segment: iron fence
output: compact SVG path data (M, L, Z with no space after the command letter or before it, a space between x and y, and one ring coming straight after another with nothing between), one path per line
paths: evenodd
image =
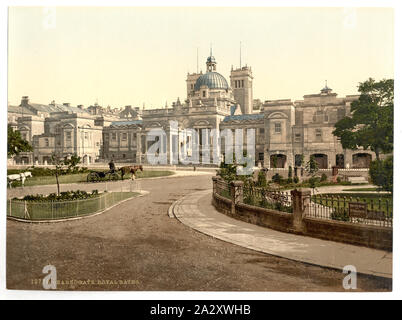
M293 213L293 205L292 196L290 191L285 191L271 190L267 188L257 187L252 184L245 184L243 191L243 198L244 203L265 208L272 209L289 213Z
M368 197L356 197L332 195L312 195L310 198L309 204L304 216L328 220L334 220L355 223L388 227L392 227L393 221L392 200L379 198L371 199Z
M230 186L228 182L224 180L218 179L216 182L216 193L222 196L227 198L231 198Z
M53 220L84 216L102 211L123 200L133 197L137 193L128 191L126 192L106 192L96 197L92 198L78 200L58 201L32 201L9 199L7 205L7 216L29 220Z

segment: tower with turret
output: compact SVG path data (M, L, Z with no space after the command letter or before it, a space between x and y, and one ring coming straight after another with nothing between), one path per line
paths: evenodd
M249 114L253 113L253 79L251 67L245 66L237 69L232 68L230 77L231 81L231 86L233 93L234 98L241 108L243 114Z

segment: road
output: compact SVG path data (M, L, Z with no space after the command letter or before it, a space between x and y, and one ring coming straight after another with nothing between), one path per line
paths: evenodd
M157 290L168 291L172 290L211 291L343 291L342 282L345 275L340 272L272 256L247 249L218 240L193 230L167 215L168 208L174 201L187 194L197 191L211 188L211 175L201 175L154 179L144 179L141 184L143 190L149 190L149 194L126 202L100 215L80 220L56 223L34 224L7 220L7 289L42 289L43 267L50 264L57 268L58 290ZM387 291L391 289L391 281L373 277L358 276L358 291ZM33 189L38 193L47 191L50 187L38 186ZM79 189L94 187L83 185Z

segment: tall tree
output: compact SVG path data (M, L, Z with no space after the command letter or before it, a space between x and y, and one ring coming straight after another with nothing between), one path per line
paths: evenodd
M351 107L351 115L339 120L335 125L334 135L340 137L343 148L348 149L356 149L360 147L371 150L376 153L376 159L379 159L379 153L389 153L393 151L393 118L394 96L394 79L384 79L377 82L370 77L367 81L360 83L358 89L360 96L358 100L352 102Z
M22 138L20 132L18 131L14 131L12 127L8 124L8 147L7 154L10 158L11 157L18 155L22 152L28 152L32 151L32 147L29 143L29 142Z

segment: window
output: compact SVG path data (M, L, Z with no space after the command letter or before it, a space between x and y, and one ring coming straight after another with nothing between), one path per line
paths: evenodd
M321 139L322 137L322 130L321 129L317 129L316 128L315 133L317 139Z
M127 141L127 133L122 133L122 141Z
M45 138L45 146L48 147L49 147L49 139L47 138Z
M27 133L22 133L22 138L23 140L27 140Z
M295 142L300 142L301 140L301 134L299 133L295 133Z
M112 133L112 140L115 141L116 141L116 133Z
M263 161L264 159L264 153L259 153L258 155L258 159L259 161Z
M259 130L259 134L262 135L264 135L265 131L265 129L264 128L260 128Z
M329 122L329 118L328 114L325 114L324 117L324 122Z
M203 97L206 97L206 91L203 91L202 95L203 93Z
M84 132L84 139L87 140L88 140L88 136L89 138L88 133L89 132Z
M277 123L279 122L275 123L275 132L276 134L280 134L281 132L281 123Z
M100 146L100 142L96 142L96 146L99 147Z
M241 80L241 87L244 88L244 80Z

